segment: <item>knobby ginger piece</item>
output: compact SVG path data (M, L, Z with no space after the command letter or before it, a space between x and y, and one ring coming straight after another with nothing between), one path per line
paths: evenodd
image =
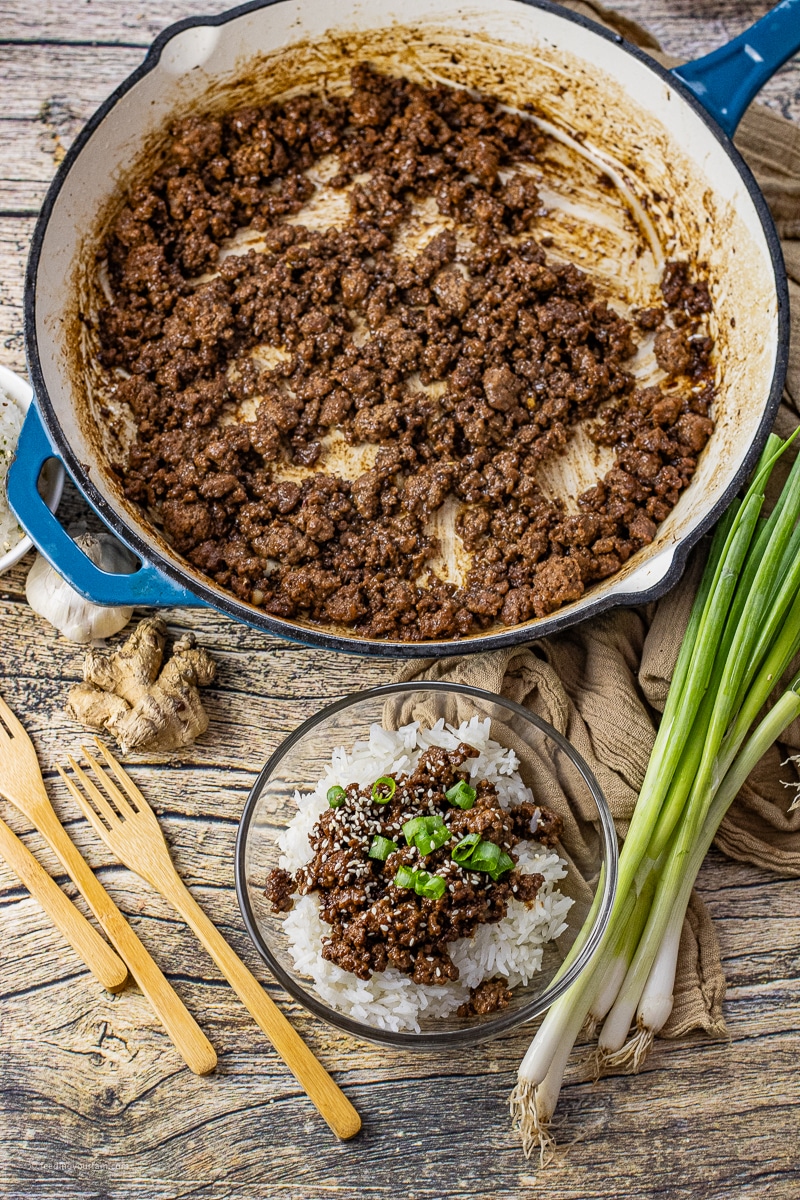
M202 705L199 688L214 680L216 667L209 654L202 648L197 648L192 633L185 634L174 643L171 656L162 667L166 637L166 624L160 617L143 619L121 648L110 655L92 648L86 652L83 669L84 683L73 686L67 699L67 712L84 725L104 729L113 735L124 753L137 749L171 750L190 744L208 728L208 717Z

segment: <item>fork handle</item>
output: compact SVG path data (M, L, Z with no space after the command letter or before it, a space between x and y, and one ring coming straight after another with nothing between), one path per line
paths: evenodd
M201 1076L214 1069L217 1059L213 1047L143 944L74 845L48 801L47 805L37 805L36 824L86 900L111 942L127 964L137 983L160 1019L174 1045L192 1071Z
M0 853L22 883L45 911L57 928L101 984L110 992L120 992L129 976L127 966L70 900L28 849L4 821L0 820Z
M351 1138L361 1129L361 1120L356 1110L298 1033L265 991L197 903L173 867L169 875L159 880L159 888L183 916L251 1015L266 1035L336 1136L343 1140Z

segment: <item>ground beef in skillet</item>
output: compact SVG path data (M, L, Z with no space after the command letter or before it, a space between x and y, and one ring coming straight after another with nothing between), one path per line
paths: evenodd
M549 258L534 236L539 202L531 174L547 142L535 125L484 98L443 86L430 88L355 66L350 94L299 96L282 105L188 118L172 129L164 163L127 195L107 238L105 254L114 301L97 316L100 357L139 428L127 462L120 467L126 493L158 521L179 553L216 583L276 616L349 626L355 635L410 641L456 638L554 612L615 571L650 540L689 482L711 431L710 352L702 320L711 305L707 283L684 261L666 264L661 302L638 312L635 324L616 314L578 267ZM567 448L572 429L583 420L598 444L614 447L616 465L577 499L577 513L545 495L536 480L540 463ZM307 172L326 155L335 155L334 187L347 190L350 220L321 230L286 223L316 192ZM458 504L457 528L472 560L462 587L426 573L438 546L432 519L450 497ZM401 254L395 240L414 200L429 199L457 229L438 231L413 257ZM328 472L324 440L333 429L351 443L378 446L374 464L352 481ZM663 386L639 390L626 369L641 333L654 332L655 357L669 377ZM243 227L263 237L263 250L220 257L221 244ZM303 478L279 479L286 466L314 468ZM267 362L252 351L266 344L279 352ZM237 424L229 418L243 404L250 413Z
M506 914L510 898L533 904L544 879L540 874L526 874L510 865L495 881L487 873L454 862L451 851L470 833L501 848L515 864L514 846L525 839L551 848L560 838L563 826L560 816L529 801L503 809L493 783L483 780L474 787L472 807L465 809L452 805L444 793L468 775L460 766L477 752L465 743L452 752L434 747L423 753L413 774L393 776L395 791L387 803L377 803L370 788L349 784L339 806L326 809L308 836L314 857L293 876L279 867L269 873L265 893L276 913L291 909L293 893L319 895L320 914L331 930L323 940L323 957L364 980L391 965L420 983L444 984L459 977L448 951L448 943L473 934L480 924L499 922ZM403 836L403 825L415 817L438 815L448 829L448 840L425 856ZM399 868L404 866L441 877L447 884L440 898L427 898L395 882ZM488 1012L507 1003L507 988L486 988L470 1001L472 1012ZM368 856L375 837L389 838L398 848L382 861Z

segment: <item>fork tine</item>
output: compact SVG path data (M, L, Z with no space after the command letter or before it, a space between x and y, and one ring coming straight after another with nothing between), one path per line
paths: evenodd
M125 792L139 810L143 811L150 807L146 799L122 766L105 745L100 738L95 736L94 739L108 766Z
M5 701L1 694L0 697L0 716L8 731L12 737L28 736L24 728L14 713Z
M81 750L87 762L94 772L100 785L109 797L117 807L118 811L123 818L133 818L136 814L134 809L113 781L86 747L82 745Z
M107 828L103 823L98 814L78 787L73 780L61 766L60 764L56 764L56 768L80 810L104 842L107 838L108 832ZM74 761L71 765L75 766Z
M67 760L75 775L93 802L95 814L103 817L111 827L120 822L120 817L113 809L106 798L93 781L80 766L71 755L67 755ZM69 779L71 793L75 796L80 791L74 781ZM81 800L88 803L85 796L81 796Z

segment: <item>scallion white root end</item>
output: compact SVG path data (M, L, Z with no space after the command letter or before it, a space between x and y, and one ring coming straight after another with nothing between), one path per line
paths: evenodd
M596 1035L598 1026L597 1020L591 1012L586 1017L580 1033L588 1040L593 1041Z
M800 784L796 781L781 781L784 788L789 789L794 789L796 793L795 797L789 806L787 811L790 812L797 810L800 805ZM800 766L800 755L790 755L787 759L781 762L781 767L787 766L790 762L797 767Z
M613 1055L623 1049L635 1018L639 996L632 997L621 994L612 1008L603 1026L599 1039L599 1048L603 1054Z
M652 1028L642 1026L629 1036L621 1048L614 1050L605 1050L599 1047L597 1053L598 1077L610 1071L626 1071L630 1073L638 1073L648 1056L653 1044L655 1033Z
M519 1130L524 1155L528 1160L538 1147L540 1166L544 1166L552 1154L555 1143L550 1131L553 1108L548 1111L542 1105L543 1098L540 1093L544 1085L537 1085L526 1079L519 1079L510 1096L510 1108L512 1120L512 1127Z

